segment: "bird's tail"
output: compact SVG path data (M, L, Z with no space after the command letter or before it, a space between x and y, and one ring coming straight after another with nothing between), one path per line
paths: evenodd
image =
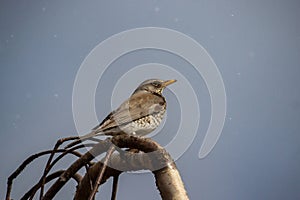
M82 136L80 136L78 140L83 141L90 138L94 137L101 134L100 132L100 134L95 132L96 131L93 131L89 133Z
M99 132L93 131L89 133L82 136L81 136L73 142L72 142L65 147L65 149L68 149L84 141L96 136L103 135L104 135L104 132Z

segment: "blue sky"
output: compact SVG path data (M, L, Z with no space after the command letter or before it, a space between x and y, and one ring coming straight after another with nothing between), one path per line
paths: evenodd
M77 72L84 59L100 42L117 33L134 28L153 26L177 30L193 38L206 49L218 67L224 82L227 98L227 115L222 135L212 152L204 159L198 159L198 153L208 126L211 112L209 94L202 78L196 74L192 67L180 58L166 52L151 50L141 50L124 56L112 63L99 83L96 95L96 107L99 120L103 119L111 110L110 103L113 86L123 74L135 66L151 62L166 64L181 72L193 87L200 102L201 117L200 126L195 139L190 147L176 162L186 186L190 198L207 200L230 199L300 199L300 137L299 133L300 111L299 73L300 69L300 9L299 2L295 0L282 1L278 0L252 1L176 1L87 1L30 1L2 0L0 4L0 69L1 111L0 144L1 148L0 199L4 198L7 177L29 155L52 147L58 138L77 134L72 113L72 91ZM155 188L153 176L149 174L125 174L121 176L118 199L158 199L159 195ZM45 160L41 159L25 170L14 184L12 197L17 200L39 177ZM164 145L174 137L171 133L176 130L179 118L177 104L172 92L176 92L174 85L174 90L165 92L169 105L165 129L166 135L158 135L153 138ZM56 199L71 199L75 189L75 183L69 183L58 195ZM101 190L107 199L110 194L110 185L106 184ZM61 163L59 167L66 166L72 161L72 156ZM136 88L132 86L128 87L127 97Z

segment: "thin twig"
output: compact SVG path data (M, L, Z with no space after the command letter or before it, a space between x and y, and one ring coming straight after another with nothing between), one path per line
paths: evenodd
M59 139L53 149L53 151L50 156L47 162L42 178L42 184L40 190L40 199L42 199L44 190L44 185L46 180L46 176L50 170L50 165L53 158L55 154L57 149L58 149L60 145L67 141L72 140L78 139L80 137L76 136L78 137L71 137L63 138Z
M74 150L80 149L82 148L91 146L91 147L95 145L93 144L87 144L85 145L80 145L76 146L71 149L66 150L54 160L53 161L49 167L50 171L52 167L61 159L66 155L69 153L75 153L79 156L77 157L81 157L83 155L79 153Z
M118 187L119 174L118 174L114 176L113 179L113 186L112 191L111 200L116 200L117 189Z
M107 140L101 141L97 144L80 158L77 160L72 164L70 166L53 184L48 190L45 195L44 194L43 200L49 200L54 198L54 197L66 183L71 177L74 174L86 164L94 158L94 156L101 154L107 150L111 144L110 140L109 139Z
M48 150L46 151L40 152L36 154L32 155L24 161L23 162L8 178L7 183L7 185L6 200L10 200L10 196L12 187L13 181L26 167L26 166L32 162L36 159L40 157L45 155L50 154L54 151L52 150ZM63 150L63 149L61 150L57 150L57 153L61 152L65 152L67 150Z
M29 191L25 193L21 199L22 200L26 200L30 197L31 197L33 192L37 190L40 186L40 184L38 183L34 185ZM46 177L46 183L47 183L60 176L64 171L65 170L60 170L58 171L53 173ZM75 175L71 177L78 183L81 181L82 177L78 174L73 174Z
M101 183L102 178L104 174L105 170L107 166L108 161L115 149L115 146L112 144L108 150L106 155L104 159L103 165L98 175L92 191L88 199L91 200L93 200L98 188Z
M64 152L54 160L48 167L48 172L42 176L38 183L39 184L39 188L38 186L34 192L33 190L31 197L30 195L30 200L32 200L36 193L38 189L44 187L45 184L44 179L50 171L55 164L63 157L69 153L76 155L77 157L81 157L83 155L78 152L74 151L76 150L84 147L86 146L81 145L77 145L79 146L76 146L71 149L66 150L64 149L57 149L55 153L54 151L54 154L58 152ZM53 153L53 149L52 152L50 153ZM91 146L93 145L92 143Z

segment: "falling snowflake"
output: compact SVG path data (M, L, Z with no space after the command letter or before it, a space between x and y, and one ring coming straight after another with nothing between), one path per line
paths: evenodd
M251 58L255 57L255 52L251 51L248 53L249 58L250 57Z
M60 96L56 93L55 95L54 93L54 97L57 98Z
M26 93L26 98L29 99L32 97L31 93Z
M17 128L17 125L14 121L12 124L14 128Z
M45 12L46 10L45 6L44 8L43 6L42 11Z
M20 119L21 117L21 115L20 114L16 114L16 119Z
M159 7L155 7L154 11L155 9L155 12L159 12L160 10L160 8Z

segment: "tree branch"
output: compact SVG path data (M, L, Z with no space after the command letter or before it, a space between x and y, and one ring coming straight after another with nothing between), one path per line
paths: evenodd
M38 183L32 187L27 193L25 193L21 199L21 200L25 200L31 197L32 196L34 196L36 190L37 191L41 185L42 184ZM61 170L56 172L55 172L46 177L46 183L47 183L56 178L60 176L64 171L65 170ZM78 184L81 180L83 178L78 174L74 174L72 177Z
M7 187L6 200L10 200L10 195L13 181L23 170L23 169L35 159L43 155L51 154L46 166L42 177L21 199L34 198L36 191L41 190L41 194L43 194L42 188L51 180L57 179L50 187L44 196L39 196L44 200L53 199L60 190L72 177L76 179L78 183L77 189L74 198L75 200L88 199L94 199L95 194L99 186L107 181L110 177L114 178L111 200L115 200L116 196L118 178L121 173L129 171L150 170L154 175L157 187L163 200L188 200L188 196L185 189L179 173L174 162L171 157L164 148L154 141L148 138L137 137L123 134L109 138L103 141L101 140L96 144L87 144L93 147L86 153L82 155L74 150L84 147L84 145L78 145L68 149L58 149L61 144L65 141L71 140L76 137L70 137L65 140L59 140L52 151L46 151L31 156L22 163L17 170L10 175L7 182ZM65 170L58 171L48 176L48 174L54 165L66 155L73 154L80 157ZM105 152L107 152L104 160L94 163L92 161L95 157ZM84 165L86 168L86 172L82 179L77 173ZM61 154L54 159L56 152ZM128 147L128 151L121 150ZM76 143L72 142L70 147ZM114 149L118 151L113 153Z
M98 155L108 150L109 147L111 143L109 140L103 140L105 141L101 141L97 144L89 151L80 158L73 163L59 178L49 189L46 193L44 197L41 199L45 200L49 200L53 198L56 194L65 184L72 176L74 174L80 169L87 163L94 158L95 155Z
M142 138L126 135L116 136L112 138L112 142L117 146L121 148L139 149L145 153L124 152L121 154L113 154L109 162L100 184L103 184L108 178L117 176L125 171L135 171L145 169L151 170L155 177L157 186L163 199L166 200L173 199L188 200L188 197L178 171L175 164L168 153L158 144L152 140L147 138ZM78 186L74 199L76 200L88 198L92 192L90 185L90 181L92 181L93 185L96 180L97 175L103 166L102 161L99 161L89 169Z
M107 153L104 159L104 162L101 169L98 174L97 178L96 179L96 184L94 184L92 191L88 199L91 200L93 200L97 191L98 188L101 183L102 178L104 174L105 170L107 166L108 161L110 157L115 149L114 145L111 145L107 152Z

